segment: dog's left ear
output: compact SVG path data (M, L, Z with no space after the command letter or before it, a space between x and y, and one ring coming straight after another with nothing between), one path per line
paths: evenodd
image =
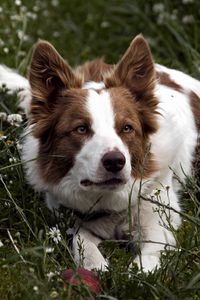
M156 110L158 104L158 100L154 93L156 81L156 74L152 57L150 49L146 41L142 35L138 35L132 42L128 49L122 58L116 66L113 71L105 80L105 84L107 88L118 87L122 86L127 88L132 94L135 101L137 101L137 107L143 129L143 133L146 137L150 133L154 133L157 129L157 118L155 118Z
M142 35L138 35L132 42L122 58L119 62L114 69L113 73L105 80L106 87L110 88L113 87L121 86L121 85L125 86L138 98L150 95L152 92L155 86L156 79L154 65L152 58L150 49L147 42Z

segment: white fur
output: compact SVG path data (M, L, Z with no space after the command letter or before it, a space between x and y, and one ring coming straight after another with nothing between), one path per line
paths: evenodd
M9 68L3 65L0 65L0 86L2 86L4 84L10 91L11 92L17 91L20 89L29 89L29 84L28 80L20 75Z
M84 84L82 88L85 89L89 89L100 90L105 88L105 84L102 82L88 82L84 83Z
M96 237L88 231L81 228L79 231L79 234L75 235L73 240L74 258L77 263L80 264L82 259L84 261L83 263L85 268L88 269L95 269L93 268L100 269L106 271L108 264L105 259L101 253L98 249L98 245L101 241L100 239ZM82 257L80 257L80 253L82 253Z
M155 157L160 170L143 183L141 192L145 197L158 202L162 205L168 205L176 211L167 210L163 211L155 204L145 200L138 201L138 194L141 186L139 180L135 181L130 175L130 156L127 148L114 130L114 113L108 91L98 93L93 90L104 88L103 83L88 82L82 87L88 90L87 109L92 118L93 137L86 143L76 157L74 166L66 176L56 185L46 185L40 177L36 160L38 149L38 142L29 131L24 143L23 159L26 163L27 174L30 183L38 189L48 191L47 200L49 207L56 207L60 204L86 212L98 201L93 210L108 209L120 211L128 208L129 196L131 192L132 214L139 214L141 228L146 241L153 241L154 243L141 243L142 249L141 258L137 257L135 261L139 264L142 262L142 266L145 271L153 270L159 263L160 252L165 248L164 244L175 246L175 239L170 226L177 229L181 222L179 214L175 212L180 210L177 194L177 183L174 178L173 172L183 180L185 176L190 174L194 150L197 143L198 135L193 114L191 110L189 95L191 90L200 96L200 82L181 72L157 65L155 70L167 72L172 80L183 87L185 93L181 93L163 85L157 84L155 92L159 100L158 113L159 130L151 138L151 151ZM81 186L81 180L87 179L97 182L109 179L100 165L100 161L104 153L115 148L122 152L126 158L126 164L121 173L126 182L124 186L113 191L106 190L99 188ZM80 229L79 235L75 235L73 244L76 262L80 260L78 249L81 240L84 248L85 264L86 268L106 268L107 263L97 247L100 240L84 229ZM159 189L161 194L154 196L154 189ZM19 76L14 78L17 86L17 79L21 83ZM25 81L25 89L29 87Z
M2 85L6 85L7 90L8 88L8 93L18 92L20 102L19 105L25 112L27 115L29 114L31 98L30 86L28 80L13 70L3 65L0 65L0 87L2 87Z

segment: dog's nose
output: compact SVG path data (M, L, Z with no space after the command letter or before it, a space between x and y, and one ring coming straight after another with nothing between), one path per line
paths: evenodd
M109 172L115 173L121 171L123 168L126 162L125 156L120 152L118 151L110 151L106 153L105 153L101 160L103 165L105 169Z

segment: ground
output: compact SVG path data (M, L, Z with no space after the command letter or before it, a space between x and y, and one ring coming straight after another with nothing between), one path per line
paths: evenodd
M120 299L196 299L200 299L200 230L199 207L200 189L198 183L198 177L194 175L183 184L180 199L183 210L183 225L176 234L177 242L177 249L169 252L165 251L162 256L162 267L154 272L147 274L140 272L135 265L129 273L126 267L132 255L126 247L122 247L114 242L105 242L102 246L102 250L110 260L110 266L107 273L98 272L102 287L102 292L99 296L95 296L83 285L76 287L64 286L61 274L67 268L76 268L69 251L69 238L66 234L66 230L72 225L73 219L69 211L61 212L60 217L52 216L46 208L41 195L36 194L26 183L20 158L21 141L19 136L26 124L25 116L18 111L16 95L8 95L6 88L2 87L0 94L0 237L0 295L1 300L16 299ZM148 39L155 61L171 67L180 69L193 76L200 79L200 4L198 0L152 1L95 0L91 1L73 0L29 1L15 0L9 0L0 2L0 62L18 70L22 74L26 74L30 59L32 46L39 38L49 40L73 66L93 58L103 56L108 63L116 63L136 34L141 33ZM13 112L19 115L14 122Z

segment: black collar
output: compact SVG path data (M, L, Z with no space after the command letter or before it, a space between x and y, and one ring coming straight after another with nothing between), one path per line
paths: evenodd
M103 210L93 211L89 211L84 213L79 210L73 209L72 211L76 217L77 217L83 221L87 221L85 222L92 221L93 221L101 218L111 216L109 215L113 214L113 211L109 210Z

